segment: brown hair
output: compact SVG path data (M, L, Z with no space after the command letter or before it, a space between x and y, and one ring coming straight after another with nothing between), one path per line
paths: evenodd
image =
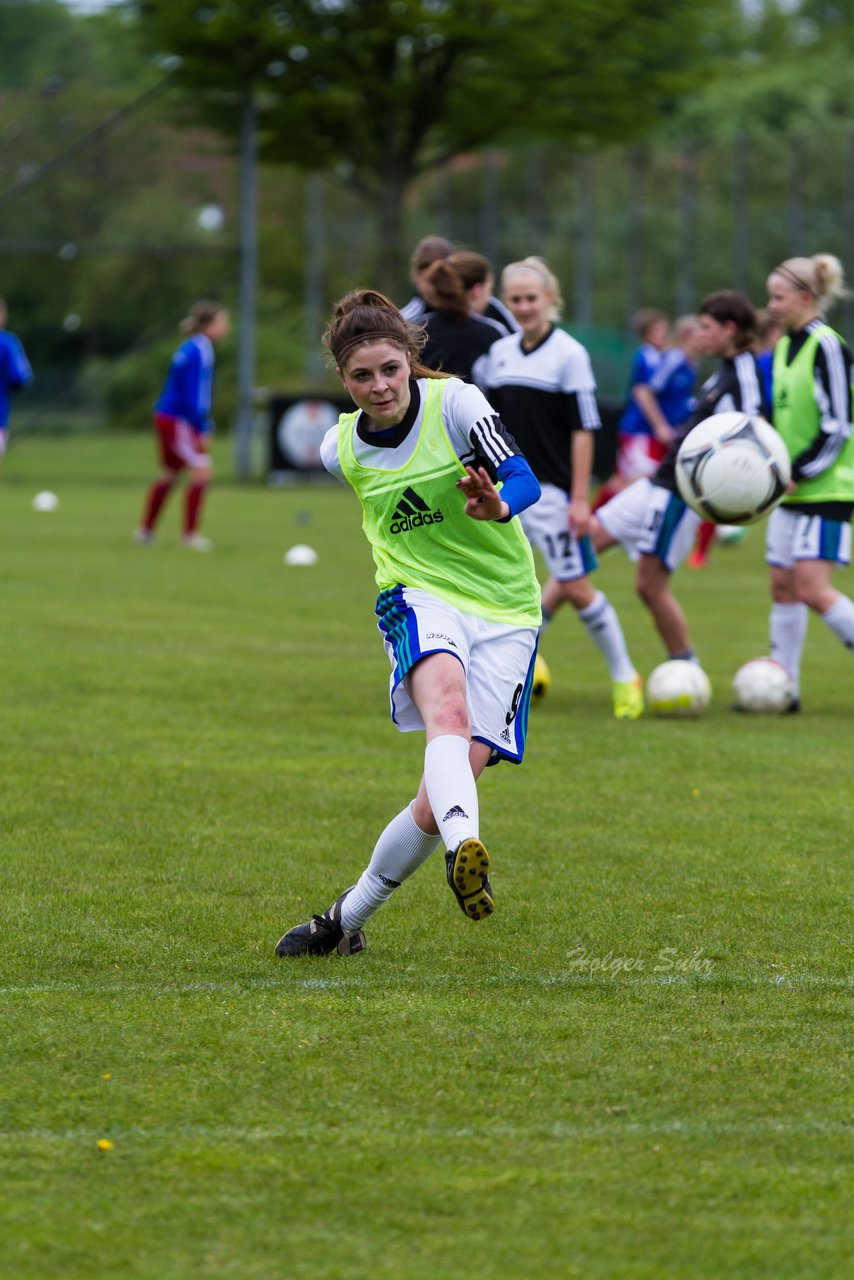
M413 377L432 377L443 376L425 368L418 359L426 341L426 332L422 326L409 325L397 307L383 294L371 289L356 289L343 296L334 306L332 316L323 334L322 342L334 360L337 368L344 370L349 356L355 348L365 343L386 341L409 354Z
M184 334L190 335L202 332L210 325L217 315L223 312L226 308L218 302L208 299L204 299L193 304L187 315L179 324L179 331Z
M756 339L756 312L751 302L743 292L731 290L721 290L708 295L701 304L697 314L710 316L720 324L731 322L737 326L734 340L737 352L749 350L753 347Z
M631 329L641 341L645 341L651 328L662 321L669 326L670 322L669 316L664 312L656 308L644 307L634 313L631 319Z
M455 247L451 241L443 237L437 236L429 236L420 240L413 250L410 261L410 268L413 273L420 273L438 260L445 259L453 253Z

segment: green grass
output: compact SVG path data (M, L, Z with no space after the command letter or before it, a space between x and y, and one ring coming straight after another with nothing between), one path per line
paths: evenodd
M852 748L852 659L817 620L811 619L799 718L734 717L728 710L730 675L743 660L767 651L767 598L760 529L676 582L716 696L700 721L615 723L602 661L569 613L558 617L544 644L554 684L532 721L526 765L489 770L480 785L483 836L493 856L496 915L478 926L462 919L437 861L426 866L369 925L364 956L278 963L271 951L282 930L323 907L362 870L377 833L411 795L420 770L421 735L397 735L386 716L386 663L374 626L372 569L353 496L324 483L275 491L232 483L225 441L205 525L217 548L208 558L177 548L177 503L153 549L129 541L153 464L149 438L20 439L0 476L2 771L0 794L1 925L0 1268L5 1280L248 1280L275 1275L327 1280L555 1276L602 1280L802 1280L849 1275L846 1175L850 1167ZM596 576L620 610L635 661L646 674L663 656L618 552ZM320 553L316 568L286 569L282 552L305 540ZM34 513L31 497L45 487L60 494L56 513Z

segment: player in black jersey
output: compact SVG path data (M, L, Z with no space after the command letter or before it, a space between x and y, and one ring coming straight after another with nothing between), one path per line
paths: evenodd
M768 416L759 368L752 347L755 336L755 310L744 293L726 290L713 293L704 300L698 312L699 342L705 354L720 359L719 368L701 387L695 412L668 448L668 452L651 478L636 481L599 509L593 519L592 539L597 551L621 543L637 565L636 591L650 612L669 658L696 661L684 613L671 591L671 575L691 549L701 519L679 497L675 477L675 461L681 441L692 427L713 414L734 410Z
M481 310L491 298L493 279L490 263L484 256L470 251L461 251L434 263L424 273L422 287L425 299L430 307L423 321L428 338L421 355L421 361L426 367L459 377L468 382L473 382L473 366L507 330L482 315Z
M522 331L497 341L474 370L475 381L487 389L487 396L518 443L543 488L540 500L519 516L528 537L544 557L550 576L543 590L544 626L559 607L568 601L607 662L611 678L614 714L619 719L634 720L643 710L642 681L630 659L617 613L603 592L592 587L589 576L598 564L588 537L590 518L589 490L593 455L593 432L600 427L594 376L588 354L582 345L556 325L561 303L558 283L547 265L539 258L531 257L507 266L502 273L502 295Z

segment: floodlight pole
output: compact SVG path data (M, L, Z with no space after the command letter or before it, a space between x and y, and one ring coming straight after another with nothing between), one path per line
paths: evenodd
M238 318L238 377L235 428L235 468L238 478L247 478L251 471L251 446L254 412L253 400L255 375L255 323L258 257L257 222L257 156L256 105L254 85L250 83L244 90L241 109L239 229L240 253Z

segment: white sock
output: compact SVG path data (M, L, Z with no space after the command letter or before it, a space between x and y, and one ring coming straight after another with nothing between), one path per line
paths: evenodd
M844 595L840 595L831 607L821 616L826 625L837 635L848 649L854 651L854 601Z
M431 808L446 848L454 850L463 839L479 837L479 811L476 784L469 760L469 741L456 735L442 735L427 743L424 760L424 780Z
M801 658L807 632L808 618L808 607L802 603L781 604L773 603L770 614L770 656L783 665L792 677L795 696L799 696Z
M419 866L433 853L440 843L440 836L420 830L413 817L410 804L391 820L378 839L367 867L354 887L347 895L341 907L341 924L345 932L353 932L361 927L366 921Z
M630 659L622 629L616 611L602 591L597 591L592 603L576 614L585 627L590 637L605 658L613 681L625 682L634 679L637 673Z

